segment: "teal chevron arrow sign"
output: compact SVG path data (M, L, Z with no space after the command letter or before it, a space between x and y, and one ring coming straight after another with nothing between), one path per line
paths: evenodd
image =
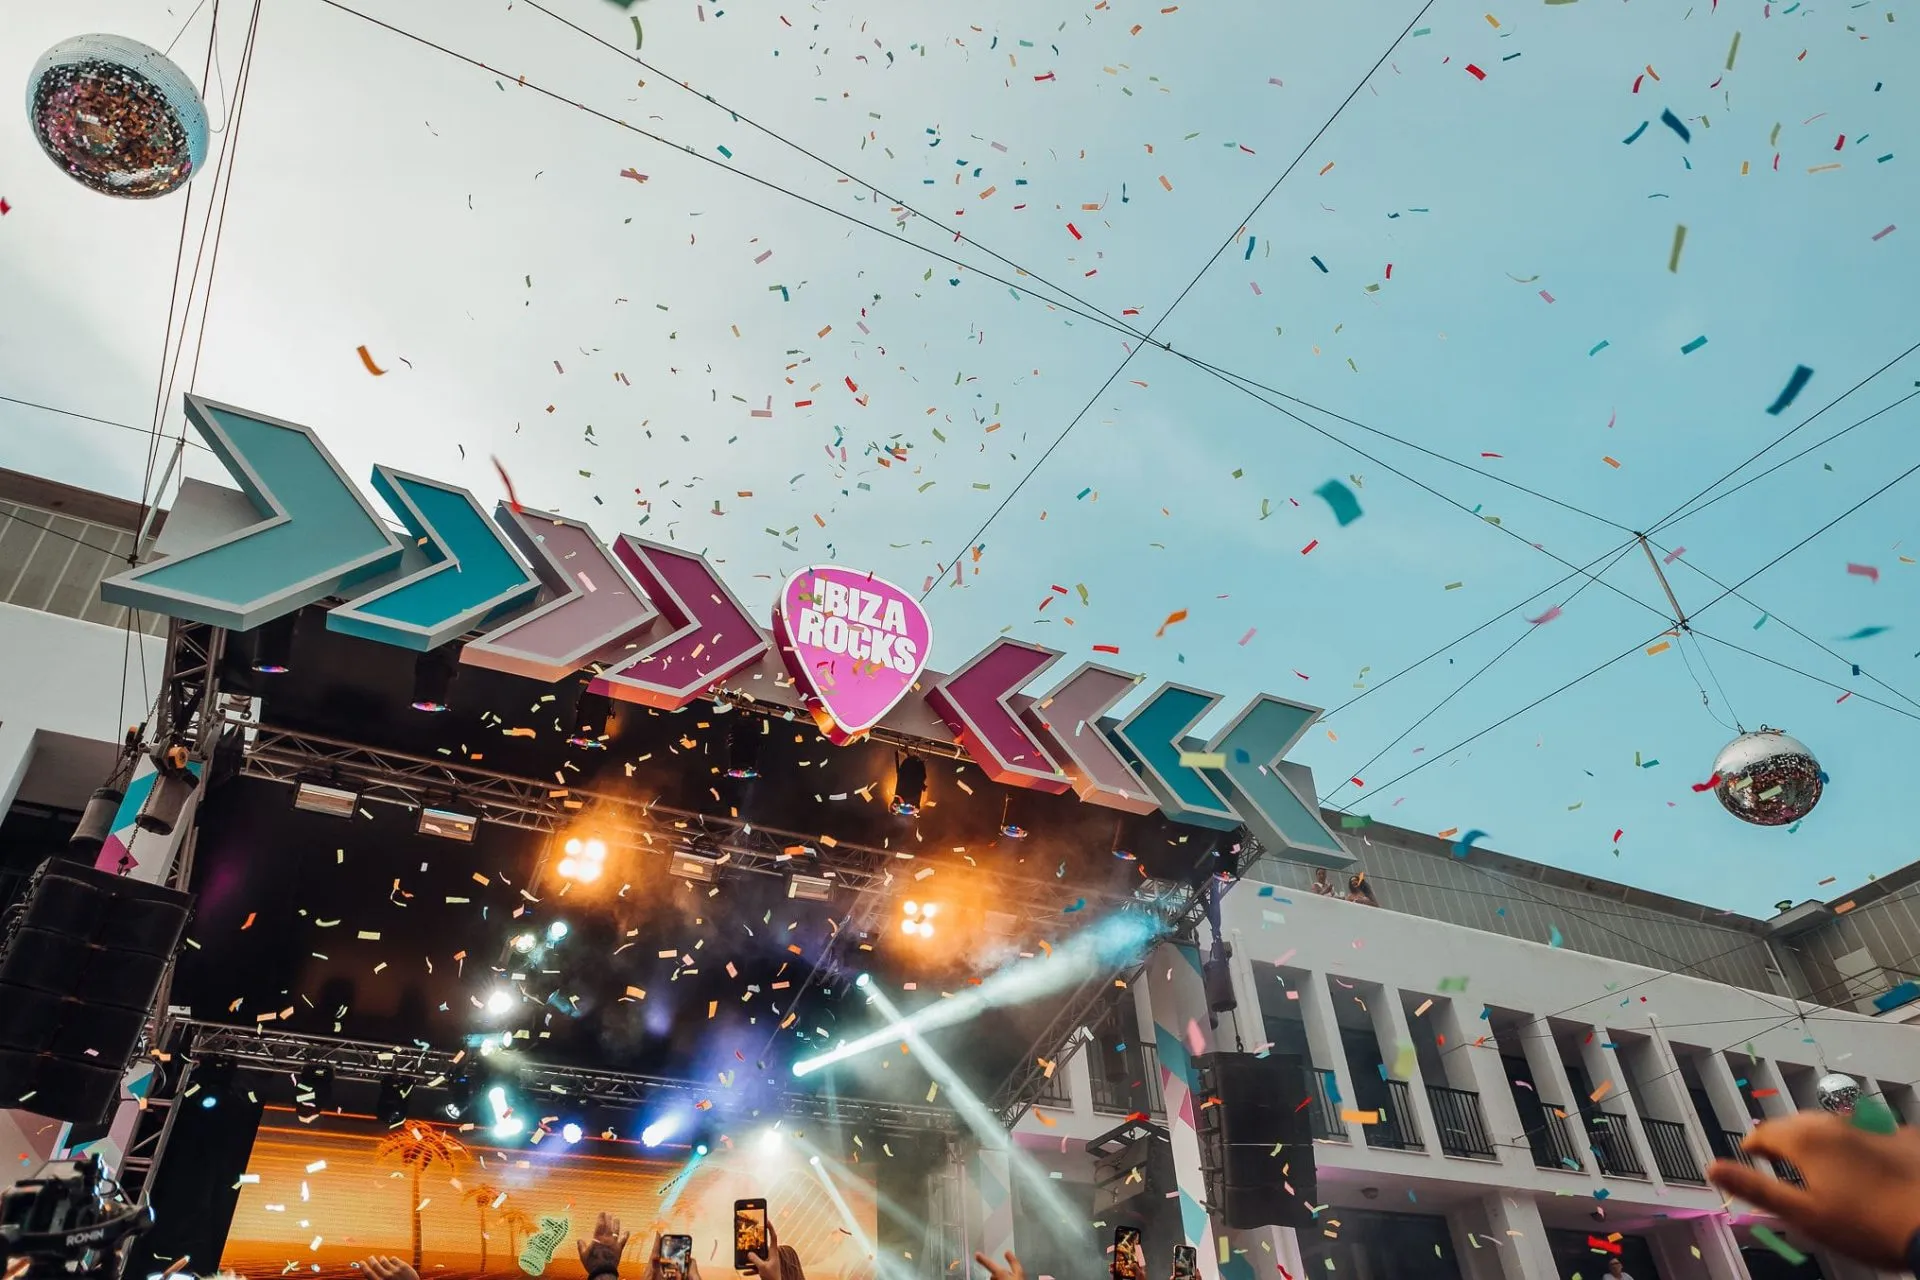
M330 612L327 629L418 651L429 651L462 635L491 618L530 600L540 585L509 548L478 502L464 489L378 465L371 482L420 545L431 563L418 570Z
M1256 697L1208 746L1208 752L1225 758L1219 772L1225 776L1227 795L1251 832L1268 850L1297 860L1333 868L1348 867L1354 861L1320 816L1316 797L1298 795L1280 771L1283 758L1320 714L1319 709L1265 694Z
M235 630L246 630L345 590L398 564L402 548L309 428L188 395L184 400L186 413L261 517L236 532L107 579L100 588L104 601Z
M1205 774L1182 761L1182 756L1202 750L1185 736L1220 700L1220 696L1168 682L1111 731L1114 740L1170 819L1228 831L1240 825L1240 818Z

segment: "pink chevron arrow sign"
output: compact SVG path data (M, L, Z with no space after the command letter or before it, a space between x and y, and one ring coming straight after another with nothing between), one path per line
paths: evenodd
M867 573L828 565L800 570L788 580L775 605L774 624L782 656L824 736L842 745L875 726L913 686L926 663L931 646L931 625L917 600L897 586Z
M764 634L700 556L623 535L615 544L615 554L646 594L661 616L643 636L639 652L603 670L590 686L593 692L663 710L677 710L757 660L770 646Z
M1137 814L1147 814L1158 808L1157 800L1126 762L1100 727L1100 720L1125 694L1139 685L1139 677L1094 663L1084 664L1046 696L1025 710L1022 717L1061 766L1082 801Z
M1067 791L1072 783L1012 708L1011 699L1028 682L1059 659L1059 652L1040 646L1002 637L926 694L926 701L941 717L992 781L1058 794Z
M592 660L617 661L625 658L624 644L660 615L628 577L590 528L526 508L516 513L507 502L500 503L494 520L532 567L551 600L462 647L461 661L549 683L566 679Z

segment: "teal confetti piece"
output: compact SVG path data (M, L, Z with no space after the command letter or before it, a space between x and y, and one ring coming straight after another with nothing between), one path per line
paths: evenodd
M1256 243L1257 237L1249 234L1246 251L1242 260L1250 260Z
M1602 340L1589 350L1588 354L1590 358L1610 346L1610 340Z
M1799 365L1773 403L1767 410L1768 414L1777 416L1791 405L1810 380L1814 371L1807 366Z
M1313 264L1317 267L1324 273L1329 273L1327 267L1317 255L1310 258Z
M1771 615L1763 613L1757 621L1752 625L1752 629L1757 630L1761 628Z
M1081 490L1076 496L1076 500L1084 500L1092 491L1090 486Z
M1656 767L1660 762L1657 758L1644 761L1641 765L1642 769Z
M1563 946L1564 942L1563 936L1556 925L1550 925L1550 933L1549 946L1557 948Z
M1699 349L1707 344L1708 340L1705 335L1702 335L1682 346L1681 350L1682 354L1690 354Z
M1361 829L1371 824L1373 820L1367 815L1343 815L1341 821L1341 829L1352 830Z
M1792 1246L1763 1224L1756 1224L1751 1227L1751 1232L1754 1238L1781 1257L1791 1266L1799 1266L1806 1262L1807 1256Z
M731 159L733 154L729 148L724 145L720 145L716 147L718 151L725 158Z
M1363 512L1355 496L1349 488L1337 479L1332 479L1313 491L1328 504L1341 527L1345 527L1360 518Z
M1453 844L1453 855L1459 859L1465 859L1476 842L1487 837L1487 832L1477 829L1472 829L1459 837Z
M1678 135L1683 142L1690 143L1691 139L1691 133L1687 126L1669 109L1663 109L1661 122Z
M1638 127L1627 137L1622 140L1624 145L1631 145L1641 137L1650 125L1650 121L1643 120Z
M1854 1127L1876 1134L1891 1135L1897 1131L1898 1123L1891 1111L1882 1099L1876 1096L1866 1095L1857 1099L1851 1118Z
M1884 163L1894 158L1894 153L1888 153L1877 158L1877 163Z
M1841 639L1846 640L1858 640L1881 634L1889 630L1889 626L1879 625L1869 625L1861 628L1849 635ZM1860 673L1856 665L1854 672L1856 676Z
M1425 36L1431 33L1431 27L1424 27L1415 30L1410 34L1414 37L1418 37Z

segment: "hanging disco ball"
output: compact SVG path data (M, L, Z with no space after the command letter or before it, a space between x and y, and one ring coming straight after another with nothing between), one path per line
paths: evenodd
M1852 1115L1860 1098L1861 1086L1852 1078L1842 1073L1831 1073L1822 1077L1816 1084L1816 1095L1820 1107L1827 1111L1844 1116Z
M1815 807L1822 793L1825 777L1808 748L1785 733L1763 726L1760 730L1743 734L1721 750L1714 764L1715 792L1725 809L1743 821L1774 827L1800 820Z
M27 106L30 123L43 150L72 177L95 191L131 199L164 196L186 184L205 161L208 144L207 118L200 95L185 74L161 53L134 40L112 34L84 34L59 43L42 56L27 84Z

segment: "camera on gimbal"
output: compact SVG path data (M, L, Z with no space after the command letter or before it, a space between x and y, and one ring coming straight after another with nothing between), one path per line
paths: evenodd
M116 1183L107 1175L96 1155L84 1159L59 1162L37 1178L24 1180L0 1191L0 1274L22 1258L29 1260L25 1276L30 1280L46 1277L117 1277L127 1243L153 1225L151 1206L130 1204Z

